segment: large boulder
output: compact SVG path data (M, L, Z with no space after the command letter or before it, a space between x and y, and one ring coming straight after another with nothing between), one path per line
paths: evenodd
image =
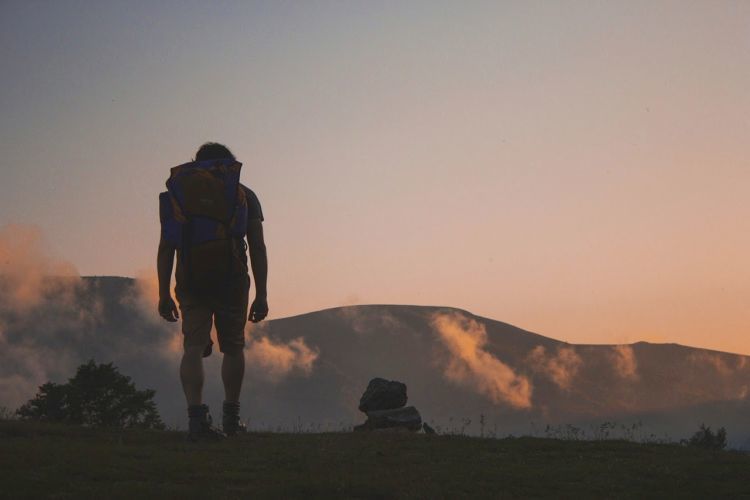
M406 385L397 381L390 381L380 378L374 378L369 383L367 388L360 399L359 410L367 413L372 411L389 410L403 407L407 401Z
M422 422L421 415L415 407L411 406L402 408L383 410L375 410L367 412L368 418L365 423L354 428L355 431L396 428L401 428L413 431L419 431L422 427Z

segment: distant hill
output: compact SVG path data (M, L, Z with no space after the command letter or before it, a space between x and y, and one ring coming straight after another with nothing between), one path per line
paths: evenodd
M604 421L630 425L640 420L642 425L628 431L677 439L690 435L702 421L715 427L726 426L733 445L743 445L750 435L750 406L747 399L750 382L750 360L745 356L669 344L638 343L620 346L568 344L454 308L399 305L371 305L336 308L266 322L248 329L247 378L243 391L243 413L255 428L312 429L339 429L364 420L357 409L358 399L370 378L377 376L403 381L408 385L409 404L414 404L426 420L439 428L475 433L543 435L547 425L573 424L591 433ZM38 383L70 377L76 365L92 357L100 362L113 362L140 387L156 388L158 406L167 423L184 426L185 407L177 377L180 342L179 330L156 317L154 301L134 279L98 277L80 279L73 286L45 294L43 299L23 312L0 307L0 405L14 407L32 396ZM207 363L206 401L218 411L222 396L218 370L220 355L214 354Z

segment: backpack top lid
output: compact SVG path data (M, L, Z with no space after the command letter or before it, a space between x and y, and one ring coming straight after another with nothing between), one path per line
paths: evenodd
M204 217L224 222L231 220L235 212L241 167L241 163L232 159L222 159L190 162L171 168L170 177L166 182L166 186L171 197L176 203L180 216L193 216Z
M180 175L183 175L193 168L201 169L210 169L216 167L223 167L232 170L236 170L238 176L242 165L242 163L234 159L229 158L225 159L215 159L199 161L192 161L170 168L170 179Z

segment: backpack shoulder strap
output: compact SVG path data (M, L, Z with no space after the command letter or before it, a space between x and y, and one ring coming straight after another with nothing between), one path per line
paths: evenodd
M237 187L236 201L232 218L230 221L230 232L232 236L241 238L245 236L247 224L247 216L248 212L247 199L245 190L240 183Z

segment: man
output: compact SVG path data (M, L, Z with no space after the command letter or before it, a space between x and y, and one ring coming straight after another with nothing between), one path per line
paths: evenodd
M219 439L245 430L239 418L239 401L245 366L244 351L244 330L247 319L255 323L267 317L267 258L262 226L263 216L260 204L255 194L239 182L240 164L226 146L216 143L206 143L197 151L194 162L173 168L167 184L169 191L160 195L160 215L162 232L158 250L157 265L159 284L159 314L167 321L176 322L181 313L184 351L180 367L180 378L188 406L189 428L188 438L193 441L204 439ZM216 327L219 348L223 355L221 374L225 392L222 421L224 433L213 427L208 407L201 401L204 376L202 358L211 354L212 343L210 336L212 324ZM232 217L222 221L215 217L200 217L201 207L192 210L191 203L214 209L213 205L221 205ZM247 312L250 283L244 240L245 235L255 284L255 299ZM177 257L175 294L180 306L180 313L170 293L170 282L176 253ZM212 226L209 237L199 238L199 231ZM198 203L191 201L191 197L199 196ZM220 197L212 201L212 192ZM227 193L229 203L221 198Z

